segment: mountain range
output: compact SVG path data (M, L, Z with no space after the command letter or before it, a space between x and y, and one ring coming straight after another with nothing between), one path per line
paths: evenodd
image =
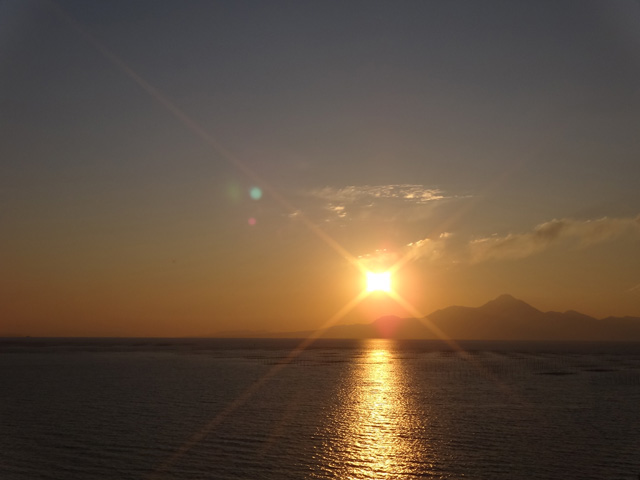
M341 325L335 325L320 334L321 338L356 338L436 339L441 338L460 340L552 340L575 341L640 341L640 317L610 317L599 319L571 310L560 312L551 311L543 312L512 296L505 294L479 307L452 306L438 310L422 318L402 318L394 316L384 316L370 323ZM215 336L228 337L234 336L251 337L309 337L316 333L311 331L298 331L296 332L222 332Z

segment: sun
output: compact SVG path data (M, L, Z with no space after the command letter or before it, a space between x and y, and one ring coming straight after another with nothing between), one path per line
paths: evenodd
M366 290L369 292L380 291L387 292L391 292L391 272L388 271L384 272L366 272Z

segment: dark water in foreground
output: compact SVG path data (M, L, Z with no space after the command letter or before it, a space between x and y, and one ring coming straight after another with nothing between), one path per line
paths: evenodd
M640 472L640 344L461 343L466 353L456 352L437 342L349 341L318 341L286 363L298 340L176 340L154 339L72 340L0 339L0 479L146 479L402 479L407 478L488 479L637 479Z

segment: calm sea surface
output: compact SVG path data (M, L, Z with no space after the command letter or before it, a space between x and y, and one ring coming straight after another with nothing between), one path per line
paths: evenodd
M431 478L454 479L639 479L640 470L640 344L461 343L462 352L432 341L318 341L298 352L296 340L162 339L0 339L0 479L396 479Z

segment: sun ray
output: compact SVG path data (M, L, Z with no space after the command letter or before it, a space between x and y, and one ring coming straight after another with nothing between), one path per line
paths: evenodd
M255 183L261 185L262 189L286 211L297 216L309 230L351 264L361 268L356 257L349 252L332 237L312 222L297 208L293 205L269 183L229 150L222 146L220 142L199 123L183 110L172 100L159 89L141 75L101 42L86 28L70 15L54 0L49 1L60 17L109 61L132 80L161 105L181 123L198 137L223 159L234 166Z
M219 413L208 422L204 427L194 434L183 444L179 447L161 464L145 477L149 479L156 479L192 448L199 443L229 415L248 401L276 374L295 359L326 331L360 303L367 295L367 291L363 291L344 305L319 328L314 331L310 336L304 339L283 359L243 391Z

